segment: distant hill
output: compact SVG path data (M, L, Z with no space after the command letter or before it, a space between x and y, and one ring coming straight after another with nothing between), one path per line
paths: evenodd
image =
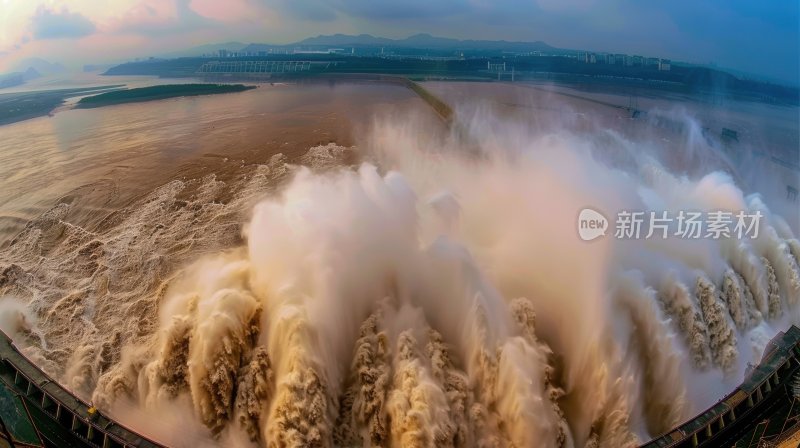
M38 78L42 76L35 68L29 67L27 70L8 73L4 74L0 74L0 89L3 88L12 87L24 84L27 81Z
M240 42L226 42L228 43L211 44L203 45L183 50L162 54L160 57L168 58L187 57L195 57L207 54L215 54L220 50L224 50L237 52L240 51L248 45Z
M67 72L67 69L59 63L52 63L40 58L26 58L18 62L12 67L12 71L19 72L26 72L31 68L41 76L45 76Z
M85 64L83 67L83 72L91 72L104 71L117 65L119 64L109 63L107 64Z
M353 35L336 34L332 35L321 35L305 39L298 42L284 45L275 45L252 43L239 50L245 52L252 52L265 51L275 48L303 48L326 47L358 48L369 47L402 48L410 48L440 50L482 50L528 52L539 51L554 51L558 49L540 41L532 42L526 42L479 40L463 40L433 36L429 34L417 34L404 39L393 39L378 37L367 34Z
M13 72L12 73L0 74L0 89L4 88L17 86L23 84L25 80L22 72Z
M30 80L38 78L42 76L35 68L31 67L29 67L23 74L23 79L27 81Z
M461 40L448 38L436 37L426 34L418 34L399 41L402 46L422 46L434 49L463 49L486 50L527 51L553 51L558 49L547 44L541 41L527 42L498 40Z
M51 63L39 58L28 58L19 61L11 67L12 71L4 74L0 74L0 89L22 85L28 81L48 75L62 73L66 71L63 65L56 63Z
M311 37L295 43L286 45L287 46L359 46L390 46L399 41L397 41L387 38L376 37L368 34L353 35L337 34L332 35L320 35L315 37Z

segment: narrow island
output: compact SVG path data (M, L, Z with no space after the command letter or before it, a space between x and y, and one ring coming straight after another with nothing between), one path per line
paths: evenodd
M95 94L125 87L121 85L110 85L81 88L27 91L0 94L0 126L47 115L56 108L64 104L66 99L82 95Z
M82 98L76 103L76 108L93 108L126 103L150 101L178 97L205 95L239 92L256 88L255 86L248 86L240 84L176 84L172 85L161 85L113 91Z

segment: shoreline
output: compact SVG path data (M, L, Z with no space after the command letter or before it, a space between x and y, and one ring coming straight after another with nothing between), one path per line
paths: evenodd
M2 126L49 115L55 109L64 104L67 99L77 96L88 94L93 94L108 90L122 88L123 84L104 85L81 88L71 88L24 92L0 93L0 126Z
M175 84L151 86L108 92L82 98L75 104L74 109L88 109L121 104L155 101L172 98L209 95L241 92L257 88L257 86L249 86L241 84Z

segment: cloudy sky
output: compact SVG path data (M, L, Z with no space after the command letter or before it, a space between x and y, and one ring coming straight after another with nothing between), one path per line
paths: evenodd
M797 83L800 76L799 0L401 0L0 0L0 73L22 58L38 57L76 67L84 63L114 62L135 57L144 57L204 44L232 41L274 43L288 43L319 34L344 33L352 34L367 33L385 37L400 38L422 32L444 37L530 41L541 40L557 47L647 55L721 66Z

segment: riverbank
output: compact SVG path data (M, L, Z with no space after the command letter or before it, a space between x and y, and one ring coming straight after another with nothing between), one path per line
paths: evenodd
M0 126L47 115L57 107L63 104L66 99L73 97L122 87L122 85L107 85L82 88L44 90L38 91L6 93L0 94Z
M248 86L240 84L177 84L175 85L162 85L152 86L108 92L97 95L85 97L78 101L75 107L80 109L101 107L111 105L158 100L179 97L206 95L239 92L257 88L253 86Z

